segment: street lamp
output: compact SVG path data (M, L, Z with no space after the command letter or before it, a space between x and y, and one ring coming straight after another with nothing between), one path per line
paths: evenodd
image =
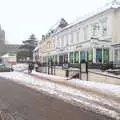
M104 45L102 45L102 64L104 64Z

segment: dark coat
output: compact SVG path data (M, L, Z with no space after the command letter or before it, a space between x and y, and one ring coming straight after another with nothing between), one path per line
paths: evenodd
M34 68L34 64L32 63L30 63L28 67L29 70L33 70Z

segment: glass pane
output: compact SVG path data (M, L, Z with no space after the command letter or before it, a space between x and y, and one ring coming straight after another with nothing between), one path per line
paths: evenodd
M73 52L71 52L70 55L70 63L73 63Z
M109 49L104 49L104 55L103 53L104 57L103 55L104 63L108 63L109 61Z
M96 63L101 63L102 61L102 49L96 49Z
M68 54L65 54L64 57L64 63L67 63L68 61Z
M94 49L90 48L88 54L88 60L91 61L92 61L93 57L93 50Z
M85 61L85 51L81 51L81 53L80 54L82 62L84 59Z
M79 62L79 52L77 50L74 54L74 62L77 63Z

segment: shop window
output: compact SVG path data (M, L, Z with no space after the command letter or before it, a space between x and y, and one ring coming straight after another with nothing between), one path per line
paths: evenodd
M88 60L92 62L93 58L93 48L90 48L88 52Z
M108 63L109 61L109 49L104 49L104 55L103 53L104 57L103 55L104 63Z
M59 63L62 64L63 64L63 55L60 55L59 58Z
M81 61L85 61L85 51L81 51L80 55Z
M96 49L96 63L102 63L102 49Z
M64 56L64 63L68 63L68 55L66 53Z
M71 52L70 55L70 63L73 63L73 52Z
M79 63L79 52L77 50L74 54L74 61L75 63Z
M55 57L55 63L57 63L57 54Z
M115 64L120 64L120 50L118 49L116 49L115 52Z

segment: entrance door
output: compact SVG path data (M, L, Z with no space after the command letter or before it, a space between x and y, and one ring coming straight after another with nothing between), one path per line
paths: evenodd
M81 51L80 55L81 61L85 61L85 51Z
M68 54L65 54L64 57L64 63L68 63Z
M96 63L102 63L102 49L96 49Z
M59 64L62 65L63 63L63 55L60 55L59 58Z

